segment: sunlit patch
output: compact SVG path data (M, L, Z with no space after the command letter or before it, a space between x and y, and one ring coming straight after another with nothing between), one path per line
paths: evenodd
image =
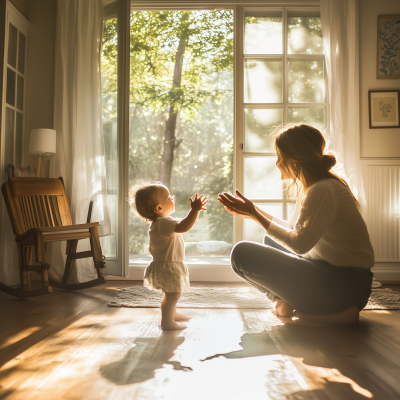
M4 341L5 342L0 345L0 349L9 346L22 340L28 337L43 328L38 326L34 326L26 329L16 334L11 336Z

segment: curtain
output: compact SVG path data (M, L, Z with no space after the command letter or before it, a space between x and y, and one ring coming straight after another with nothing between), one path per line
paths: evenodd
M358 0L320 0L321 27L325 54L329 98L330 118L330 136L331 148L339 153L345 174L350 178L350 186L361 205L365 205L366 203L361 173L360 154L359 94L359 61L358 14L359 4Z
M105 153L102 126L100 59L103 24L103 9L102 0L57 0L57 11L55 59L55 80L54 127L57 132L57 150L53 164L55 169L51 175L63 177L71 211L73 224L85 224L90 200L94 202L91 222L101 222L99 232L102 237L111 234L110 219L107 204ZM92 258L76 260L76 267L70 281L83 282L97 278ZM54 279L60 279L63 274L65 259L65 244L52 246L51 256L52 266L50 272ZM78 251L89 250L89 239L79 241Z

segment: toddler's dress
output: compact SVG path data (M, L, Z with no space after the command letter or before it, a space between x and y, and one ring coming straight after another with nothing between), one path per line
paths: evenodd
M153 258L152 262L147 266L144 276L144 285L150 289L161 290L165 292L182 292L190 288L188 270L186 264L183 262L185 253L183 237L181 233L174 233L175 227L180 221L171 217L159 217L156 221L152 222L149 228L149 250Z

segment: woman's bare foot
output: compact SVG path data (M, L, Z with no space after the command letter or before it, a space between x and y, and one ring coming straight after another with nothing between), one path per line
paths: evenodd
M299 323L302 323L312 325L336 325L351 324L358 323L359 319L359 311L357 307L353 306L341 312L332 314L322 315L308 315L300 313L296 311L294 315L299 319Z
M162 320L161 325L161 329L164 330L182 330L187 328L187 326L179 324L174 321L164 322Z
M182 321L188 321L192 318L186 316L186 315L179 313L175 312L173 319L173 320L177 322Z
M287 317L291 318L293 316L294 308L289 304L282 300L277 300L275 307L275 308L272 309L273 314L283 317Z

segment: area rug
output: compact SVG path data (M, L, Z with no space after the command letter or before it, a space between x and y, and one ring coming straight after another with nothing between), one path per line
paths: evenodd
M209 309L271 309L273 304L266 296L266 295L251 287L236 287L232 288L210 287L192 287L189 291L183 292L178 304L178 308ZM133 286L135 287L122 288L118 293L108 304L109 307L150 308L159 308L163 295L160 291L153 291L141 286ZM365 309L372 310L400 310L400 293L387 289L373 289L370 299Z

